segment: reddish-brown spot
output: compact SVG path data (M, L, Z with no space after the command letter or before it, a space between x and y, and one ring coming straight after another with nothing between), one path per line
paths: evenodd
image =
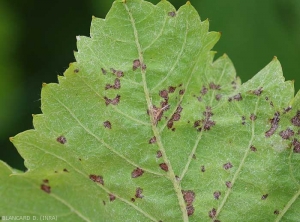
M225 183L227 188L232 188L232 184L231 181L226 181L226 183Z
M257 96L260 96L263 91L263 87L261 87L255 90L252 90L249 92Z
M138 59L137 59L133 61L133 71L134 71L141 66L140 60Z
M274 213L276 215L280 214L279 213L279 210L275 210Z
M104 181L102 176L98 175L91 174L90 176L89 174L89 178L93 181L100 184L104 185Z
M187 205L191 205L194 201L195 197L195 193L191 190L186 190L188 191L182 190L183 197L185 202Z
M201 168L201 172L205 172L206 170L204 165L202 165Z
M206 94L207 94L208 90L205 86L203 86L200 92L203 96Z
M218 102L222 97L222 95L221 94L217 94L215 97L215 98Z
M147 67L146 64L142 64L142 71L145 71Z
M178 113L174 113L173 117L172 115L172 120L175 121L181 120L180 119L181 115Z
M176 87L170 86L168 88L168 92L170 93L174 93L176 89Z
M65 168L62 170L65 172L70 172Z
M156 143L156 137L155 136L153 137L149 140L149 144L153 144Z
M162 157L162 154L160 150L158 151L157 152L156 158L157 157L158 158Z
M113 74L114 74L119 78L124 76L124 75L123 71L119 70L116 70L112 68L110 69Z
M209 212L209 216L210 218L214 218L216 215L216 209L214 208L210 211Z
M137 188L136 189L135 197L137 198L141 198L141 199L145 196L142 195L143 189L139 187Z
M220 90L221 89L220 85L216 85L216 84L212 82L209 84L209 88L213 90Z
M56 141L62 144L64 144L68 141L67 140L64 136L61 136L57 137Z
M106 97L104 97L106 106L110 105L108 104L117 105L119 103L120 99L120 95L117 95L114 99L110 99Z
M173 121L171 120L169 120L167 124L168 129L171 129L173 126Z
M263 196L262 194L261 200L265 200L268 196L268 194L264 194Z
M111 125L110 121L106 121L104 122L103 123L104 127L110 129L111 129Z
M163 163L159 164L160 168L165 171L167 172L168 171L168 167L166 163Z
M115 200L116 198L113 194L109 194L109 198L111 202Z
M250 116L250 120L253 121L254 121L258 118L257 117L255 114L251 114Z
M162 89L159 93L159 95L163 98L168 99L168 92L165 88L163 91Z
M108 73L107 72L104 68L101 68L101 70L104 75Z
M239 93L235 95L234 96L229 98L228 101L231 102L233 100L237 101L241 101L242 99L242 97L241 93Z
M300 153L300 142L296 139L294 139L292 144L294 147L293 152L296 153Z
M132 171L131 176L132 178L136 178L142 176L144 172L141 168L137 168Z
M182 89L179 91L179 95L182 95L186 92L184 91L186 90Z
M268 137L272 136L278 127L278 125L280 120L279 116L280 118L280 113L278 112L277 111L274 115L273 119L271 119L271 127L266 133L265 131L265 136Z
M170 11L172 12L168 12L168 15L172 17L175 17L176 16L176 12L174 11Z
M221 192L220 191L216 191L213 193L214 199L219 200L220 196L221 196Z
M155 126L158 122L159 121L160 121L162 117L165 110L169 109L169 104L168 106L167 101L164 101L167 103L162 103L165 105L161 108L158 108L154 105L151 110L150 112L148 109L147 113L149 114L151 112L155 122Z
M193 214L195 210L193 206L194 205L189 205L186 207L187 213L188 216L194 215Z
M194 126L195 128L199 126L200 126L201 122L201 120L197 120L194 122Z
M300 127L300 111L298 110L296 115L291 119L291 123L295 126L296 126Z
M77 67L74 71L74 73L78 73L79 71L79 69Z
M257 150L257 148L252 145L251 144L250 149L251 151L256 152Z
M280 132L279 134L282 138L287 140L288 139L293 136L294 136L294 131L289 128L288 128L285 130Z
M40 186L43 191L47 193L50 193L51 191L51 187L47 185L43 184L40 185L42 186Z
M44 179L43 182L44 183L49 183L49 180L48 179Z
M226 171L227 170L233 167L233 165L229 162L225 164L224 163L223 167Z

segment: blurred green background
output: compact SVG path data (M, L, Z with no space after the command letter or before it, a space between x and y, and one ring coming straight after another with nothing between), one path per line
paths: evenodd
M15 168L24 169L23 160L8 139L18 133L32 128L32 114L40 113L40 92L42 82L57 82L57 75L62 74L70 62L74 62L73 50L76 50L76 35L82 35L89 36L89 29L92 15L104 18L114 0L88 0L82 1L40 0L0 0L0 107L0 158ZM202 20L209 18L210 22L210 30L222 31L222 38L214 48L218 53L216 58L226 52L232 60L236 68L238 77L239 75L244 83L270 62L275 54L279 59L283 67L284 74L287 80L295 80L295 88L297 92L300 87L300 0L253 0L249 1L235 0L191 0L192 5L198 10ZM184 0L170 0L170 2L178 8L187 2ZM159 0L151 0L156 4Z

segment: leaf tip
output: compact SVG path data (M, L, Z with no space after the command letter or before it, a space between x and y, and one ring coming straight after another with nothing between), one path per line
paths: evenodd
M81 40L81 37L80 36L76 36L77 41Z
M92 16L92 20L96 19L96 18L93 14Z
M191 4L189 0L188 2L187 0L186 5L189 5L190 7Z
M47 83L42 83L42 87L46 87L47 85Z
M274 56L273 59L273 61L277 61L278 60L277 56Z
M14 138L15 137L9 137L10 142L13 142Z

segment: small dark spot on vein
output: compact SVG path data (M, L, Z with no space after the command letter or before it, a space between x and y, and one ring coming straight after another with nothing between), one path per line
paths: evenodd
M162 154L160 150L158 150L157 153L156 157L158 158L162 157Z
M149 140L149 144L153 144L156 143L156 137L155 136L153 137Z
M291 137L294 136L294 131L289 128L288 128L285 130L280 132L279 134L282 138L283 139L287 140Z
M119 70L116 70L112 68L109 70L119 78L124 76L124 75L123 71Z
M204 165L202 165L201 168L201 172L205 172L206 170Z
M291 119L291 123L295 126L296 126L300 127L300 111L298 110L295 116Z
M284 114L290 111L292 108L291 106L286 107L288 108L284 108Z
M89 174L89 178L93 181L100 184L104 185L104 181L102 176L98 175L91 174L90 176Z
M159 163L160 168L165 171L168 172L168 167L166 163L161 163L160 165Z
M117 95L114 99L110 99L105 96L105 98L104 96L106 106L110 105L108 104L117 105L119 103L120 99L120 95Z
M234 166L230 163L232 162L229 162L225 164L224 163L223 167L226 171L227 170L233 167Z
M165 88L163 91L162 89L159 93L160 97L165 98L163 99L168 99L168 92Z
M64 144L68 141L67 140L64 136L61 136L57 137L56 141L62 144Z
M147 68L146 64L142 64L142 71L145 71Z
M111 129L111 125L110 121L106 120L108 121L103 122L104 127L110 129Z
M227 188L232 188L232 184L231 181L226 181L226 183L225 183Z
M196 159L196 155L194 153L192 156L193 159Z
M50 193L51 191L51 187L47 185L43 184L42 183L40 187L41 189L42 190L47 193Z
M215 97L215 98L218 102L222 97L222 95L221 94L217 94Z
M186 207L187 213L188 217L189 216L193 215L195 210L193 206L194 205L189 205Z
M250 120L253 121L254 121L258 118L257 117L255 114L251 114L250 116Z
M200 92L203 96L206 94L207 94L208 90L205 86L203 86Z
M211 211L210 209L208 216L209 215L210 218L215 218L216 214L216 209L214 208L213 207Z
M239 93L235 95L234 96L229 98L228 101L231 102L233 100L237 101L241 101L242 99L242 97L241 93Z
M137 168L132 171L131 176L132 178L136 178L142 176L144 172L141 168Z
M134 71L141 66L140 60L138 59L137 59L133 61L133 71Z
M179 95L182 95L186 92L184 91L186 90L182 89L179 91Z
M220 196L221 196L221 192L220 191L216 191L213 193L214 199L219 200Z
M107 74L107 71L103 68L101 68L102 73L105 75Z
M168 15L171 17L175 17L176 16L176 12L174 11L170 11L172 12L168 12Z
M135 197L137 198L141 198L141 199L145 196L142 195L143 189L139 187L137 188L136 189Z
M70 172L65 168L62 170L65 172Z
M195 195L194 191L190 190L182 190L183 197L185 202L187 205L191 205L194 201L195 199Z
M279 210L275 210L274 213L276 215L280 214L279 213Z
M292 144L294 147L293 152L296 153L300 153L300 142L296 139L294 139L292 143Z
M109 198L112 203L116 198L115 195L111 194L109 194Z
M75 70L74 68L74 73L78 73L79 71L79 69L77 67Z
M256 152L257 150L257 148L252 145L251 144L250 149L251 151Z
M174 93L176 89L176 87L170 86L168 88L168 92L170 93Z
M261 200L265 200L268 196L268 194L264 194L263 196L262 194Z
M266 133L265 131L265 136L268 137L272 136L278 127L280 119L279 116L280 118L280 114L281 113L277 112L273 115L275 116L270 120L271 122L271 127Z
M257 96L260 96L263 91L263 87L261 87L255 90L252 90L249 92Z
M209 84L209 88L213 90L220 90L221 89L220 85L216 85L216 84L212 82Z

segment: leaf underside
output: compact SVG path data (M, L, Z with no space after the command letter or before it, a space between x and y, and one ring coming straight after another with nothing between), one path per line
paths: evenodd
M41 99L42 114L33 115L34 129L19 134L11 139L24 159L28 171L24 173L12 169L0 161L0 215L56 215L60 221L257 221L297 221L300 207L300 137L300 94L294 95L293 81L284 81L279 61L275 58L248 82L241 84L232 64L226 54L213 62L214 52L210 51L221 35L216 32L208 32L208 21L201 21L195 9L188 3L177 10L167 1L162 1L156 5L140 0L128 0L123 2L115 1L105 19L92 18L91 37L77 36L76 62L71 64L62 77L58 77L59 83L43 84Z

